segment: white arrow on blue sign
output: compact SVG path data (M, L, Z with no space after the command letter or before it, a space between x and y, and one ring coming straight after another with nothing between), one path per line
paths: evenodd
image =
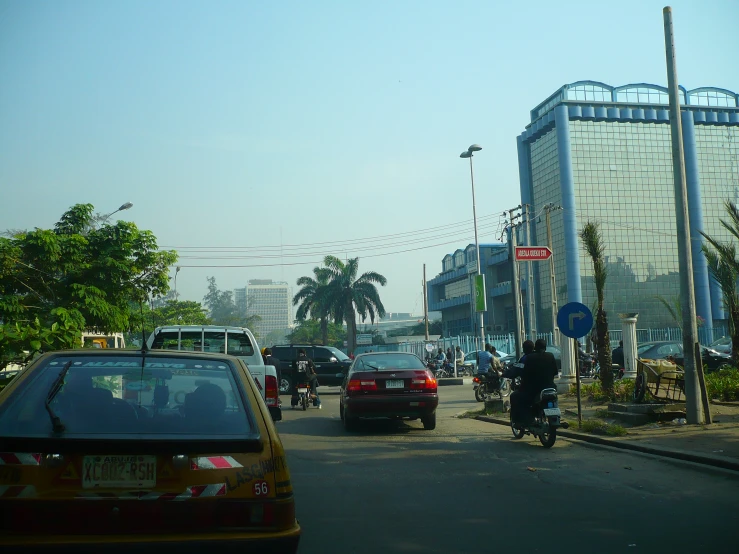
M560 330L565 336L572 338L578 338L586 336L592 328L593 324L593 315L589 308L583 304L578 302L570 302L559 309L557 316L557 323Z

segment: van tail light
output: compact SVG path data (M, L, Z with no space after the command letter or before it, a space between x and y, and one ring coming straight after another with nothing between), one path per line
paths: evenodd
M347 388L347 392L368 392L377 390L377 385L375 379L353 379L348 382Z
M279 392L278 387L277 380L276 376L265 375L265 401L268 407L277 407L279 404Z

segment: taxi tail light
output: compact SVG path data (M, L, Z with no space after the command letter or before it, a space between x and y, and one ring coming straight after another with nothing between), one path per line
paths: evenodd
M295 514L293 502L276 502L232 501L223 501L218 507L215 519L219 527L237 528L252 527L274 527L281 528L290 527L294 524Z
M350 380L347 386L347 392L364 392L377 391L377 385L375 379L367 379L363 378L361 379L356 379Z
M277 380L276 376L269 375L265 375L265 401L268 407L277 407L279 404L279 393Z

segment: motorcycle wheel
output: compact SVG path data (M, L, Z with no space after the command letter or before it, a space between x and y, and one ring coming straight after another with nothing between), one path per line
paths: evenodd
M507 379L503 379L503 381L499 389L499 391L501 398L502 400L502 398L511 394L510 383L511 382Z
M517 429L514 425L513 421L511 421L511 428L513 435L516 440L523 438L525 431L524 429Z
M475 397L478 402L483 402L484 400L484 393L481 392L481 387L477 387L475 390Z
M635 382L633 395L633 399L635 403L640 403L644 400L646 393L646 381L644 373L640 372L636 377Z
M548 433L543 433L539 435L539 439L542 445L546 448L551 448L555 444L556 438L556 428L549 428Z
M302 407L303 411L307 410L308 404L308 400L307 395L302 397Z

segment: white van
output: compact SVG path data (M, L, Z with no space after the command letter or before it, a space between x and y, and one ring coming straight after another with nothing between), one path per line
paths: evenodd
M248 328L210 325L200 326L166 326L156 328L147 341L148 349L156 349L224 353L238 357L245 363L275 421L282 419L279 404L279 396L276 367L270 365L265 366L256 339Z

